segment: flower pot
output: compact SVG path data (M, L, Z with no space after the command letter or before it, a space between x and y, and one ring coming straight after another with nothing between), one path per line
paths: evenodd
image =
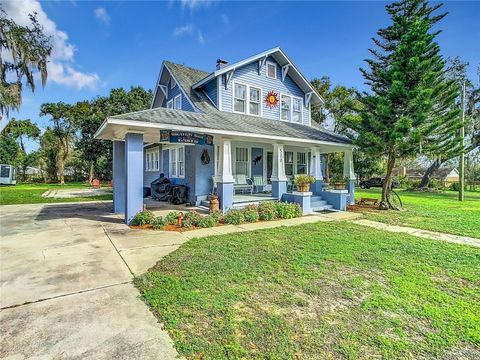
M308 192L310 189L310 184L301 184L303 185L298 185L298 191L301 192Z
M334 189L337 190L345 190L345 183L334 183Z

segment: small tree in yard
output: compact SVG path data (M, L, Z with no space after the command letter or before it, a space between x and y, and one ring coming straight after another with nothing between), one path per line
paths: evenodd
M361 69L363 75L371 89L371 93L364 93L361 98L362 104L358 117L350 117L349 126L357 133L356 144L373 156L385 156L387 160L385 181L383 185L380 209L393 208L390 201L392 173L396 160L441 148L446 149L457 145L452 140L451 132L456 132L461 125L459 121L459 112L453 106L458 94L457 84L445 77L445 62L440 54L439 45L434 41L438 32L432 32L432 26L443 18L446 14L438 15L431 14L441 6L441 3L431 7L427 2L419 0L404 0L390 4L385 7L393 20L391 25L377 32L379 38L373 39L376 48L370 50L374 59L366 60L369 70Z

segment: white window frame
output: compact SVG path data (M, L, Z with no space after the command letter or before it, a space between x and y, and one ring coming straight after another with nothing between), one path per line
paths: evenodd
M262 102L263 94L263 90L262 88L258 86L254 86L239 82L234 81L233 83L232 81L232 112L242 114L261 117L263 116L263 109ZM244 112L236 111L235 108L235 85L245 86L245 91L246 97L244 101L245 101L245 110ZM260 91L259 104L259 114L254 114L250 113L250 94L251 88L255 89Z
M295 123L298 123L302 124L303 122L303 99L299 97L292 96L291 109L291 121ZM300 105L299 114L299 121L294 121L294 117L293 116L295 112L294 109L294 101L298 101L299 105Z
M150 148L145 150L145 171L150 172L156 171L160 171L160 162L159 147L153 147L155 148Z
M277 78L277 65L276 63L271 61L267 61L265 66L266 74L266 75L268 78L276 80ZM268 71L268 67L269 65L273 65L275 69L275 76L273 77L269 76Z
M247 146L239 145L240 146L235 146L234 169L234 174L238 176L237 169L237 163L245 163L246 173L247 178L250 177L250 161L249 161L251 154L250 155L251 149L251 148ZM243 160L237 161L238 149L242 149L246 150L246 160Z
M292 105L293 101L292 100L292 96L288 94L280 94L280 119L281 121L290 122L292 121ZM282 106L282 100L285 96L286 97L290 99L290 103L289 114L288 112L289 118L287 119L283 119L282 116L283 109Z
M232 82L232 112L237 113L243 114L247 114L248 109L249 97L248 89L248 85L238 82ZM246 87L245 88L245 99L243 100L245 104L245 108L244 106L245 111L244 112L238 111L235 110L235 98L236 100L235 93L235 86L237 85ZM237 99L241 100L240 98Z
M179 94L175 96L173 100L174 100L174 103L173 108L177 110L181 110L182 108L182 94ZM177 101L179 98L179 106L181 107L177 107Z
M171 99L167 101L166 106L168 109L173 109L173 99Z
M247 92L248 94L247 110L247 114L254 116L262 116L262 90L260 87L254 86L248 86ZM259 111L258 114L254 114L250 112L250 105L252 102L250 97L251 89L254 89L259 91L259 96L258 107Z
M185 145L180 146L168 147L169 153L169 177L174 178L185 179ZM180 155L182 155L183 161L180 161Z
M296 151L296 155L295 160L296 160L295 169L295 175L297 175L299 174L298 169L299 165L304 165L305 167L305 173L303 174L308 174L308 152L304 151ZM300 154L304 154L305 159L303 160L306 162L299 162L299 156Z

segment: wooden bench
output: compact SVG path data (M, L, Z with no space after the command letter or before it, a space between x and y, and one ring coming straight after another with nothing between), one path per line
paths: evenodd
M376 205L378 204L378 199L374 198L362 198L358 201L358 205L365 205L369 204Z

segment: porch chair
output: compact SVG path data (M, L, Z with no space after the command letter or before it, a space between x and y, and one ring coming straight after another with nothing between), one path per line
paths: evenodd
M257 193L259 192L259 188L262 188L262 191L265 191L265 186L266 184L264 182L263 176L260 176L256 175L258 176L253 176L253 184L255 192Z
M251 195L253 192L253 184L251 179L248 179L246 175L242 174L236 174L238 175L234 175L235 182L234 183L234 192L238 190L249 190Z

